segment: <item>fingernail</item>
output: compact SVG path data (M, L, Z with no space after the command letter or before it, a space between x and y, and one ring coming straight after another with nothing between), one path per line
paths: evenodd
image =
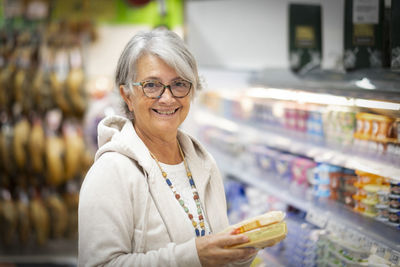
M242 239L244 242L248 242L249 240L249 239L246 235L242 235Z

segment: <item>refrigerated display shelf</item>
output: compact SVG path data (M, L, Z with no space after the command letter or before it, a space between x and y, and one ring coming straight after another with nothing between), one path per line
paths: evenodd
M77 240L71 240L61 239L59 240L49 240L46 244L41 246L37 245L30 244L27 246L1 247L0 248L0 265L4 263L19 264L39 264L43 266L51 265L66 266L77 266Z
M332 228L341 229L341 231L354 231L358 237L366 236L365 242L369 242L372 250L380 249L388 252L390 257L393 255L400 257L400 230L355 212L341 203L333 201L327 198L320 198L314 197L310 191L294 184L285 184L273 175L260 172L255 166L249 165L244 161L238 162L238 158L233 157L212 147L206 145L211 154L214 156L221 171L226 176L232 176L246 184L250 185L278 198L288 204L307 213L307 221L321 228Z
M305 156L313 159L317 162L323 162L351 169L357 169L363 171L380 175L395 180L400 181L400 166L394 163L382 161L377 158L376 159L365 157L352 151L343 151L334 147L326 147L322 144L315 144L307 140L291 136L284 131L280 132L275 132L268 129L263 129L234 121L214 114L202 108L197 108L194 114L194 119L203 124L211 124L220 128L235 132L244 140L251 142L258 142L273 148L286 151L291 153Z
M344 72L315 69L307 73L300 75L294 73L288 69L268 69L252 73L249 83L253 86L268 87L273 87L291 90L300 90L321 93L326 93L340 96L355 97L369 99L396 101L400 101L400 90L399 86L400 80L400 73L392 71L388 69L379 69L365 69L349 72Z

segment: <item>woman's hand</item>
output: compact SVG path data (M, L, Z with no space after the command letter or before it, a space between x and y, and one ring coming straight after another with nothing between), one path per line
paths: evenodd
M199 258L201 263L203 267L220 266L233 262L248 259L252 256L258 252L255 248L227 248L227 247L248 242L248 238L244 235L237 235L226 233L218 233L220 234L209 235L197 238L196 239L196 246Z

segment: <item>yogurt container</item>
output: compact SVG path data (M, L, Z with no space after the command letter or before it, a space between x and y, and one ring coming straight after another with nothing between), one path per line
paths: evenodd
M390 182L390 192L391 194L400 195L400 181L392 180Z
M389 191L387 190L379 190L377 193L378 199L378 203L384 205L388 205L389 203Z
M390 223L399 224L400 222L400 209L396 209L390 208L388 210L388 218Z
M389 194L389 204L390 208L395 209L400 209L400 195L393 194Z

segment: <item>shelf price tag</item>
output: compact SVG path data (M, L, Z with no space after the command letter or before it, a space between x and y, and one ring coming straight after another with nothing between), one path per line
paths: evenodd
M369 253L375 254L376 250L376 248L377 247L373 246L373 243L369 238L365 237L365 243L364 243L366 248L371 252Z
M306 221L310 222L310 223L315 225L321 228L325 228L325 225L326 227L328 221L328 217L326 213L319 212L315 210L312 209L308 211L306 217Z
M396 266L398 266L398 265L400 262L400 253L395 251L392 251L392 253L389 259L390 262L392 263Z
M376 243L372 243L371 241L371 251L370 249L371 254L377 254L378 246L378 244Z
M389 260L391 256L391 251L390 250L386 250L384 255L383 258L387 260Z
M377 255L383 258L385 257L386 252L386 248L382 247L383 246L378 246L376 252Z

